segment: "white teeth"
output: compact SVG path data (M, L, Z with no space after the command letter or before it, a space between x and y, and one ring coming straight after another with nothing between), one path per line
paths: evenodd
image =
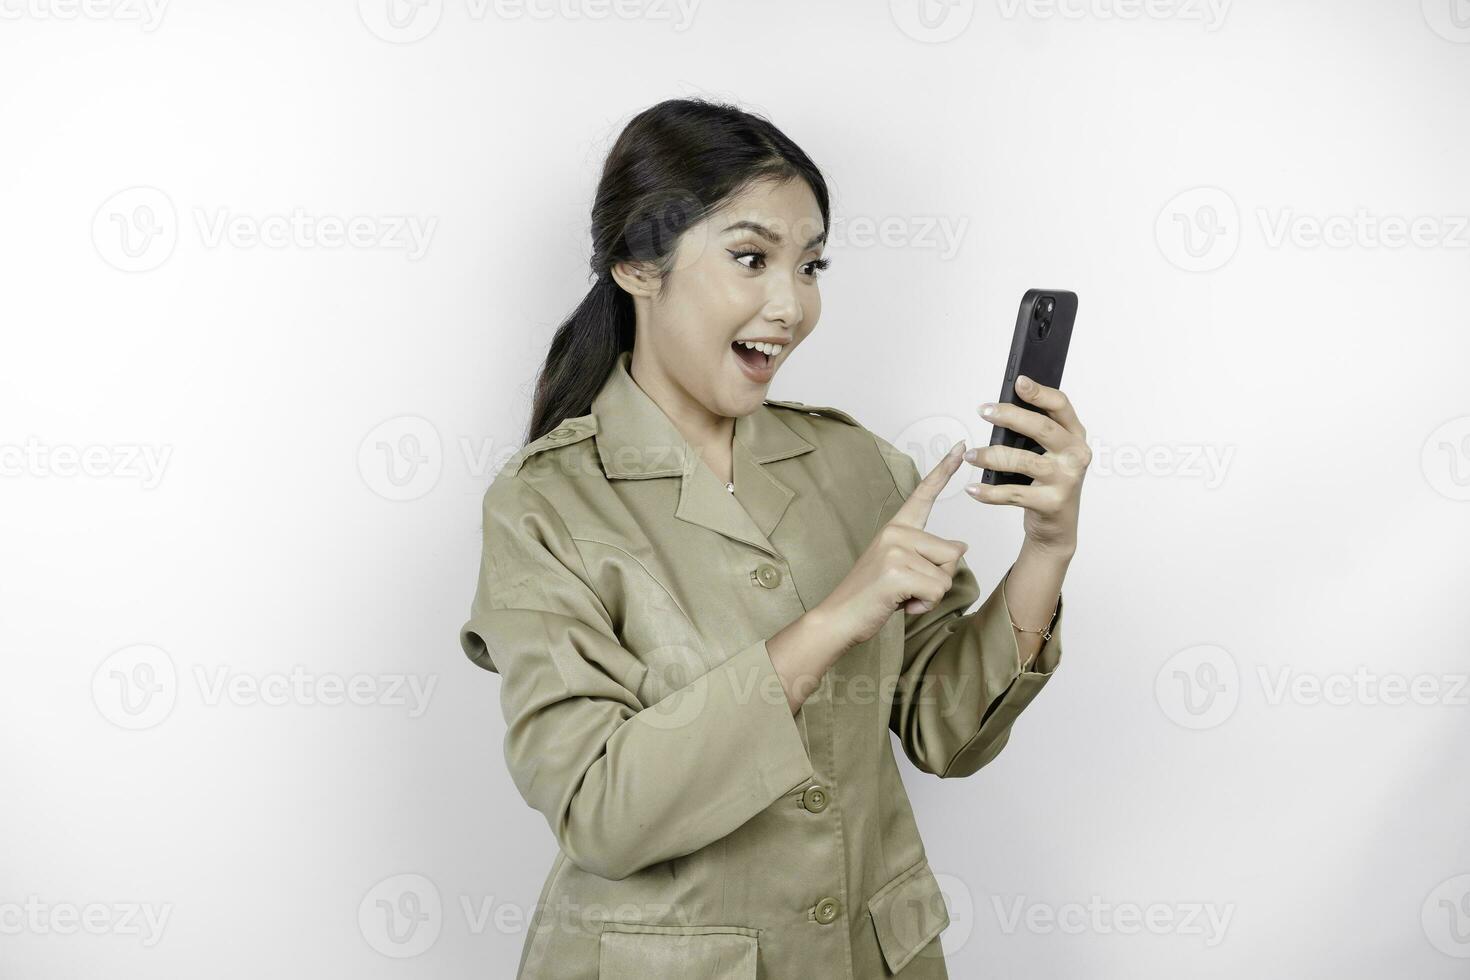
M784 349L784 345L755 342L741 341L737 342L750 349L760 351L774 357L778 355Z

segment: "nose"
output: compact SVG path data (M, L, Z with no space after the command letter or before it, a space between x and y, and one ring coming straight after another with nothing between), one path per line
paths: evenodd
M771 322L779 322L788 330L794 330L802 320L803 310L794 285L791 281L776 277L772 280L765 311L766 319Z

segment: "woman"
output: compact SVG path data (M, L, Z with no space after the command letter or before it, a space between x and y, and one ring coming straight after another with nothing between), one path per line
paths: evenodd
M991 420L1035 437L1047 455L986 446L964 455L974 465L1031 474L1031 487L974 485L976 500L1025 507L1026 540L1016 561L985 602L962 556L967 546L923 530L934 499L961 464L960 444L921 481L914 461L840 410L766 398L772 377L816 326L828 206L826 183L808 156L766 120L729 106L679 98L636 115L613 145L599 183L591 221L597 284L553 338L537 390L527 443L502 469L485 495L481 577L460 642L474 663L500 674L506 761L519 792L546 818L561 849L544 884L520 960L519 978L946 978L939 934L949 921L893 757L890 729L916 767L941 777L970 776L1003 749L1015 718L1048 681L1060 658L1061 581L1075 546L1080 483L1089 458L1082 427L1062 392L1036 387L1024 394L1047 415L1002 404Z

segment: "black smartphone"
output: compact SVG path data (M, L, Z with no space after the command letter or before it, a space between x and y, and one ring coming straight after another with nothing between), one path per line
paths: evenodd
M1075 293L1063 290L1029 289L1021 300L999 402L1014 404L1033 411L1044 411L1016 395L1014 386L1017 376L1022 374L1043 385L1056 388L1060 385L1078 303ZM994 426L989 445L1005 445L1040 453L1045 451L1034 439L1001 426ZM1031 484L1031 477L1020 473L984 469L980 482L987 484Z

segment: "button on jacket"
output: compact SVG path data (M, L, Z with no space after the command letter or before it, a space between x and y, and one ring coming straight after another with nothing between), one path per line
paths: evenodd
M772 400L734 422L732 494L628 373L630 353L624 351L585 415L569 418L510 458L484 496L481 574L460 644L475 664L499 674L508 771L524 800L545 816L560 849L542 888L521 956L518 978L579 979L783 980L947 977L938 935L950 922L901 781L889 732L918 769L943 778L971 776L1005 747L1015 719L1049 680L1061 658L1061 613L1030 670L1023 670L1000 583L976 609L977 580L961 557L949 592L933 610L913 616L899 610L876 635L842 655L793 716L765 641L830 594L921 479L913 460L840 410Z

